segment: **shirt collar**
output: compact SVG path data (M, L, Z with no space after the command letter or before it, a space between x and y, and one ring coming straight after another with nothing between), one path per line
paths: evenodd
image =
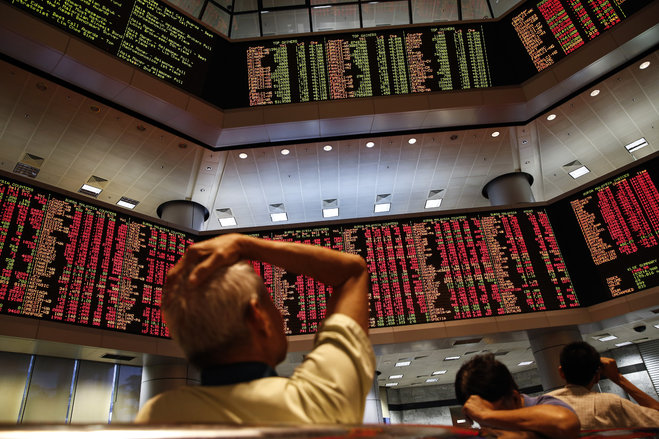
M242 383L262 378L278 376L275 370L265 363L257 362L240 362L213 366L202 369L201 374L201 386L217 386Z

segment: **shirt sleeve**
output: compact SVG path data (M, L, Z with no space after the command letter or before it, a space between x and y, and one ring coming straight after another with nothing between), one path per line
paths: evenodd
M326 422L351 423L362 423L366 397L372 386L375 369L375 356L370 342L365 332L353 319L345 315L335 313L325 320L315 339L315 347L291 376L290 383L297 387L299 399L310 419L317 419Z
M562 400L556 397L551 395L546 394L540 396L536 398L536 401L534 405L553 405L563 407L571 411L576 414L576 411L569 404Z

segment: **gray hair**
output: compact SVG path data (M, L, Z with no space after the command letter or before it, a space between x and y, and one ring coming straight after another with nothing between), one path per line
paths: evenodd
M162 307L163 316L168 326L172 337L184 351L188 360L200 368L205 366L224 352L248 341L249 333L245 318L248 305L251 299L260 299L267 293L263 281L249 264L243 261L215 271L204 283L192 289L188 283L189 270L182 275L179 282L165 284Z

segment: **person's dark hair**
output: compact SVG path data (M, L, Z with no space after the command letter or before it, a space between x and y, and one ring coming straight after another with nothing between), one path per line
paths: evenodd
M477 395L488 401L493 402L510 395L518 388L506 366L500 362L496 360L494 354L487 354L483 355L478 355L462 365L457 374L455 384L456 397L460 404L464 404L471 395Z
M566 380L568 384L586 386L591 382L601 365L601 361L599 353L589 344L582 341L570 343L563 348L560 355L560 364Z

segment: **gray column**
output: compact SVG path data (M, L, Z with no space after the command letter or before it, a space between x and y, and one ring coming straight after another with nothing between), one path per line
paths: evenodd
M202 230L203 224L209 217L209 212L207 208L197 202L186 200L172 200L161 204L157 209L158 216L165 221L184 227L195 230Z
M380 399L379 386L376 374L371 389L367 396L366 401L363 423L374 424L379 424L383 423L383 416L382 407Z
M139 404L141 408L149 399L158 394L185 385L198 385L200 381L199 372L183 359L144 354L143 359L143 365Z
M564 346L574 341L582 341L581 334L577 326L566 326L564 327L547 328L527 330L527 332L535 362L537 366L543 389L546 392L561 387L565 384L558 371L560 352Z
M482 189L482 195L490 200L491 206L507 205L531 202L535 202L534 196L531 190L531 186L534 180L530 174L523 172L513 172L498 176L488 182Z

